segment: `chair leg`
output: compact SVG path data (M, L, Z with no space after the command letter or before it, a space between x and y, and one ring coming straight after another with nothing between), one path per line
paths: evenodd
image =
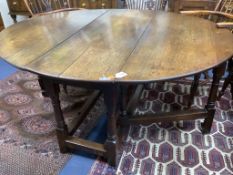
M231 87L231 91L232 101L233 99L233 76L231 76L231 83L230 81Z
M225 79L221 90L219 93L218 98L219 101L220 99L224 93L226 89L229 84L231 85L231 90L232 100L233 98L233 61L231 58L228 62L228 70L229 74L228 75Z
M196 93L198 87L199 81L201 74L198 74L194 75L194 80L191 86L190 95L189 99L188 100L187 108L190 108L193 103L194 99L194 97Z
M233 95L233 89L232 76L229 75L224 81L221 91L220 91L218 96L218 100L220 100L226 89L229 84L231 84L231 92Z

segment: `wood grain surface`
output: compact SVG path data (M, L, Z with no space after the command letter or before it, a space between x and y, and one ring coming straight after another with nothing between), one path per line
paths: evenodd
M214 23L204 19L172 13L147 11L143 11L120 9L114 10L86 10L72 11L52 14L37 17L21 22L8 28L0 33L0 55L3 59L17 67L31 71L36 73L70 80L100 81L111 82L115 81L134 82L163 80L185 76L200 72L213 67L229 59L233 54L233 35L228 31L224 29L217 29ZM128 74L125 78L115 79L115 74L122 71ZM99 80L104 76L106 80Z

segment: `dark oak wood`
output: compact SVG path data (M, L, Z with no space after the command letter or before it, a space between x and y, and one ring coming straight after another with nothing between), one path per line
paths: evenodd
M184 11L181 11L182 14L189 15L197 16L203 18L210 20L216 23L216 27L220 28L224 28L227 29L233 33L233 1L225 0L219 0L215 7L214 11L206 10ZM191 93L191 94L188 105L190 107L192 103L198 84L198 83L200 76L198 78L197 75L194 79L194 83L192 84ZM231 77L228 77L232 74L230 72L229 75L225 82L223 87L220 93L219 94L218 98L219 100L224 93L224 92L227 86L226 82L227 83L231 82ZM231 63L230 61L229 64Z
M104 88L103 92L104 94L104 99L107 112L107 117L108 115L107 121L108 119L107 126L107 138L105 144L105 149L107 150L106 155L106 156L108 159L108 163L113 166L117 165L116 164L117 154L118 146L119 148L117 129L117 123L119 108L118 102L119 104L119 92L120 90L118 85L111 84L109 85L105 85Z
M134 93L131 94L133 94L129 100L127 104L126 102L127 106L126 111L128 115L132 115L134 110L138 104L138 100L141 95L141 94L143 90L144 86L145 85L141 84L137 86Z
M48 94L45 89L45 86L41 77L39 75L38 80L41 90L42 94L44 97L48 97Z
M84 151L88 151L92 153L95 153L99 155L104 156L106 155L105 151L104 146L103 144L99 144L90 141L75 137L72 137L78 127L82 123L84 119L90 111L92 107L95 103L97 99L100 95L100 91L94 91L86 101L82 107L79 111L79 114L77 114L77 118L71 122L73 123L68 127L68 126L65 121L61 107L60 98L59 87L59 83L58 83L52 79L41 76L41 80L40 81L42 82L45 89L52 102L53 107L55 115L56 124L56 131L59 145L61 153L66 153L74 150L81 149Z
M196 9L201 10L199 9L206 10L214 10L214 9L216 5L217 0L171 0L173 1L168 1L169 3L169 7L170 11L172 11L178 13L180 12L178 11L187 10L198 10Z
M118 1L116 0L69 0L71 8L77 8L96 9L103 9L118 8ZM23 0L7 0L7 2L9 9L9 13L16 24L17 21L17 15L30 16L31 16L31 14ZM35 0L30 0L33 2L35 2ZM60 1L62 0L58 0Z
M41 81L43 81L43 85L46 91L51 99L54 111L56 123L56 134L57 132L58 141L60 149L61 152L64 153L68 152L68 150L65 144L65 139L69 133L68 132L68 127L66 123L65 122L63 114L60 103L59 94L59 89L60 91L59 84L53 83L50 79L42 78L41 76Z
M130 117L122 117L120 120L121 125L132 124L130 123L137 124L150 124L154 122L179 121L177 120L193 120L201 118L205 118L204 122L202 123L201 124L201 130L203 134L207 134L210 133L213 120L215 113L215 103L217 99L217 94L220 80L224 73L226 64L225 62L218 66L213 69L213 79L211 87L207 104L204 109L193 109L182 111L170 112L153 114L135 115L131 112ZM191 91L191 98L193 99L194 95L193 92L196 92L196 89L198 85L198 81L194 81ZM200 75L201 74L196 74L194 79L199 79ZM188 106L189 108L191 105L190 100ZM135 94L139 94L137 92L137 90ZM131 108L130 111L132 110Z
M191 117L193 119L191 120L202 118L206 118L207 116L207 111L203 109L196 109L198 110L191 109L193 110L186 111L182 111L170 112L153 114L137 115L133 116L133 117L121 119L121 121L120 121L122 125L127 125L131 123L134 124L142 124L146 125L157 122L177 121L182 120L190 120Z
M25 6L26 4L27 9L30 13L32 16L39 15L43 15L51 13L56 13L66 11L79 10L79 8L74 8L72 5L70 0L56 0L44 1L28 0L24 0Z
M216 24L217 27L222 28L228 28L232 31L230 32L233 32L232 28L233 30L233 22L220 22Z
M69 126L69 135L73 135L81 124L82 124L88 113L94 105L97 100L101 94L101 92L97 90L95 91L93 91L91 95L89 93L89 97L85 100L85 103L79 111L77 115L78 115L71 124L71 126Z
M1 12L0 15L0 30L1 32L4 28L4 24L1 16Z
M128 9L146 10L155 10L153 11L161 10L165 10L165 9L167 5L168 0L148 0L150 1L146 0L124 0L126 1L126 5Z
M7 0L8 7L9 9L9 13L15 23L17 22L17 15L30 16L30 14L26 7L26 5L25 5L23 0Z
M199 85L199 81L201 74L198 74L194 75L194 81L192 83L190 91L190 98L189 96L187 107L190 108L193 103L194 98L197 91L198 85Z
M196 16L211 20L211 21L215 22L217 27L219 28L223 28L228 29L233 33L233 1L232 3L232 7L228 10L224 9L224 12L220 11L214 11L204 10L186 11L182 11L180 12L181 14L190 15ZM219 9L217 6L216 9ZM219 0L221 1L223 0Z
M216 28L215 24L203 19L171 13L143 11L111 10L81 10L77 11L65 12L57 14L53 14L35 18L18 24L13 27L10 27L1 33L0 53L3 58L10 63L29 71L57 78L79 81L124 82L146 82L176 78L200 72L215 66L228 59L232 56L233 37L231 33L225 30L220 30ZM125 71L128 75L121 79L114 78L115 73ZM99 80L103 76L107 77L107 80ZM17 35L17 42L12 42ZM43 24L50 23L49 27ZM72 20L77 18L78 16L79 20ZM165 53L160 51L165 49Z
M194 11L182 11L179 13L189 15L203 16L207 16L212 15L212 16L216 15L221 17L225 17L223 20L222 18L223 21L228 19L225 19L228 18L232 20L233 20L233 12L232 14L230 13L223 12L217 11L201 10L196 10Z
M47 15L49 14L63 12L67 11L82 10L78 8L73 8L73 7L70 0L54 0L44 1L28 0L24 0L25 6L26 4L27 9L30 13L32 17L43 15ZM44 86L42 81L41 80L40 75L39 78L38 78L40 86L42 90L42 95L46 97L47 95L45 89L44 91ZM66 93L68 94L67 87L64 83L63 85L63 88ZM89 96L89 94L87 94L85 95ZM93 98L89 98L92 99L93 101Z
M219 93L218 100L220 100L225 91L229 84L231 88L231 91L230 89L232 96L232 100L233 98L233 61L231 58L228 62L228 72L229 74L224 81L221 91Z
M102 156L105 156L106 152L107 152L106 149L105 149L103 144L101 144L90 141L82 139L80 139L73 137L67 137L65 141L65 144L66 142L68 148L71 149L79 150L81 149L88 152Z
M216 25L210 21L199 18L172 13L145 11L129 10L123 9L121 10L89 10L69 11L42 16L38 16L12 26L0 33L0 55L4 60L21 69L33 72L40 75L44 87L52 101L57 124L57 132L58 140L61 151L65 153L74 149L80 149L89 151L103 156L107 158L110 164L115 165L117 152L119 141L117 131L117 122L119 114L121 93L120 86L135 85L152 82L178 78L199 73L216 66L214 82L211 89L207 107L205 111L189 112L177 114L177 118L169 114L167 118L163 117L158 119L162 120L165 118L170 120L185 119L194 119L199 118L202 113L205 120L203 127L204 134L210 130L214 113L214 103L216 99L217 88L222 71L222 64L232 57L233 53L233 37L230 31L216 28ZM97 144L95 149L94 143L78 138L70 138L71 133L64 119L60 104L59 93L59 84L68 84L86 88L98 89L103 92L107 111L108 122L107 131L107 139L103 145ZM116 79L115 74L122 71L128 74L126 77ZM145 123L154 121L150 116L147 121L144 119L138 120ZM74 124L73 128L77 128Z
M207 103L206 107L205 107L208 112L208 116L207 117L204 121L201 126L202 132L203 133L210 133L213 120L215 112L215 103L217 99L217 94L220 80L224 73L226 64L224 63L213 69L213 79L211 87L209 94L208 102Z
M204 122L201 125L201 130L203 134L205 134L210 133L213 120L215 113L215 103L217 99L218 88L219 86L220 80L224 73L226 64L225 62L218 66L213 69L213 79L211 87L207 104L204 109L199 109L197 110L193 109L189 109L190 106L195 94L192 93L197 91L196 90L198 86L198 81L194 81L192 86L191 89L191 99L192 99L188 104L188 109L190 110L181 111L152 114L136 115L135 114L131 112L135 109L136 105L131 105L131 100L129 101L128 106L133 106L134 108L130 107L128 109L127 114L130 113L131 117L127 117L123 116L120 120L120 124L124 125L132 123L141 124L149 124L155 122L177 121L180 120L194 120L200 118L205 118ZM135 95L132 96L132 100L141 90L141 89L138 85L138 90L135 91ZM200 74L196 74L195 76L195 80L199 79L200 78Z

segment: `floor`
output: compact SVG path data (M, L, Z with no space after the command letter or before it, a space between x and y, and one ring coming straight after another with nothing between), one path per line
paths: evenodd
M77 155L73 155L72 157L67 163L62 170L61 169L60 175L84 175L88 174L93 163L94 163L95 157L84 153L78 153ZM0 12L2 16L4 24L5 27L9 27L10 25L14 24L12 19L11 18L8 14L9 10L7 5L6 0L0 0ZM5 62L0 58L0 71L1 69L0 76L0 80L1 80L7 77L13 73L17 71L17 69L16 69ZM101 141L104 139L103 136L99 136L98 133L101 133L101 130L104 130L105 120L104 115L96 128L94 128L92 133L90 134L89 139L92 140L96 140ZM18 22L28 18L22 16L18 16L17 18Z
M73 155L70 160L69 160L61 171L59 175L87 175L90 170L92 165L94 162L96 158L95 156L87 154L82 152L78 152L77 155ZM106 130L105 125L106 127L106 121L105 116L102 116L99 123L98 124L93 130L89 136L88 139L93 141L102 142L105 138L105 136L104 135L100 135L97 133L105 133L104 131ZM0 58L0 71L1 69L0 76L0 80L2 80L9 76L17 71L17 69L16 69L4 61Z

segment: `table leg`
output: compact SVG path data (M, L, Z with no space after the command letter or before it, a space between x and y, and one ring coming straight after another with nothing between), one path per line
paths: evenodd
M116 161L118 146L117 127L116 125L117 121L118 114L119 110L118 111L119 103L118 105L119 97L119 88L117 85L113 84L114 85L110 85L106 86L103 92L104 94L104 99L106 107L107 113L107 138L105 144L105 148L107 152L106 154L108 154L106 156L110 165L114 166L116 165Z
M201 73L194 75L194 81L192 83L190 92L190 96L188 100L187 108L190 108L193 103L196 92L199 84L199 80L201 75Z
M217 99L217 96L219 84L220 80L224 73L226 65L225 63L224 63L213 69L213 79L209 95L208 101L206 107L205 107L208 113L207 116L204 121L201 125L201 129L203 134L205 134L210 133L213 120L215 113L215 103Z
M57 84L48 79L43 79L45 78L41 79L41 80L46 91L52 102L52 103L54 110L55 117L56 123L56 132L60 149L61 153L66 153L67 151L67 149L65 145L65 140L68 135L68 128L65 122L62 110L60 105L59 92L59 84Z
M42 94L44 97L48 97L48 95L45 89L45 85L44 84L41 76L39 76L38 79L39 84L42 92Z
M120 114L121 118L123 118L127 117L127 111L128 95L128 86L126 85L121 85L120 88L120 107L119 105L120 110Z

